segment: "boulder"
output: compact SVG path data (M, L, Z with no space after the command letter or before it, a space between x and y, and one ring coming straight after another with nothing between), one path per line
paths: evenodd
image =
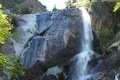
M76 54L80 52L80 38L83 28L81 13L82 12L78 9L63 9L65 10L50 12L39 14L37 15L36 22L37 20L37 25L35 26L36 30L36 34L32 37L29 40L25 46L22 57L21 61L22 65L26 68L30 68L34 66L36 62L42 62L46 65L50 67L51 66L62 65L66 63L68 61Z
M12 40L10 38L4 43L6 44L1 45L0 48L0 52L12 57L15 56L15 51Z

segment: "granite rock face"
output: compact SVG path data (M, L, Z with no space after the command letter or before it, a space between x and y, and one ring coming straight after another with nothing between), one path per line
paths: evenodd
M29 68L33 67L33 65L37 62L43 62L45 65L50 66L62 65L68 61L73 57L73 55L77 54L80 50L80 41L82 30L82 25L81 11L78 9L64 9L64 10L52 12L53 13L49 12L36 15L37 17L36 16L37 25L34 27L36 28L34 36L30 38L24 48L22 58L22 64L25 68Z

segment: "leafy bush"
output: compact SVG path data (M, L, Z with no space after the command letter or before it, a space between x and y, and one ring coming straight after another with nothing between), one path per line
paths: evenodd
M115 34L114 34L112 30L111 30L106 27L104 27L100 29L99 32L100 37L103 43L105 43L105 44L112 40Z
M117 2L115 6L114 5L114 10L113 11L115 12L119 10L120 8L120 2Z
M81 7L82 6L87 8L90 7L92 1L90 0L69 0L65 2L65 5L68 7Z
M18 61L13 61L13 59L8 57L9 56L3 55L5 54L0 53L0 68L6 72L7 74L8 72L8 74L11 78L16 80L20 77L24 75L24 69L20 66L21 65L16 62Z
M13 59L1 53L0 54L0 69L1 69L5 72L12 78L16 80L21 76L24 74L24 70L23 69L20 65L19 63L18 65L17 58L15 61L15 58ZM2 5L0 3L0 44L4 44L5 40L12 35L11 31L13 28L14 27L10 24L10 20L7 15L3 13L2 9Z
M3 44L7 38L11 35L11 31L13 28L14 27L10 24L9 20L10 22L10 20L7 15L4 14L2 10L2 5L0 3L0 44Z
M90 7L91 1L89 0L79 0L74 4L79 7L83 6L86 7Z

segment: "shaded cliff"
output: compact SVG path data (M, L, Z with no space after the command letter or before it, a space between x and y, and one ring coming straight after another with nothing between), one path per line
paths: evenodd
M46 7L42 4L40 4L42 3L37 0L0 0L0 2L4 7L12 12L20 14L24 14L33 13L37 13L46 12L47 11Z

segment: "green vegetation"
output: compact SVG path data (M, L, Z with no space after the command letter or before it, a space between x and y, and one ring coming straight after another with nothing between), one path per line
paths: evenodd
M111 30L106 27L104 27L100 29L98 33L100 37L102 42L105 44L106 44L110 41L112 40L115 35L112 30Z
M115 12L119 10L120 8L120 2L117 2L115 6L114 5L114 10L113 11Z
M91 1L89 0L76 0L78 1L73 4L77 7L82 7L80 6L86 7L90 7L90 5Z
M84 7L88 7L86 8L90 7L91 3L91 0L71 0L73 1L69 0L65 2L66 6L69 7L79 7L83 6Z
M24 75L25 71L24 73L24 69L20 66L21 65L17 63L17 60L10 58L2 53L0 53L0 68L6 72L8 73L11 78L16 80L20 77ZM14 60L16 61L13 61Z
M21 76L24 74L24 70L23 69L20 65L20 64L17 63L17 58L16 61L14 57L14 59L7 56L2 53L0 53L0 69L1 69L9 74L10 77L16 80ZM9 19L7 15L3 13L2 9L2 5L0 5L0 44L4 44L6 40L7 39L12 35L11 31L13 28L13 27L10 23L10 17Z
M2 10L2 5L0 3L0 44L4 44L5 40L11 35L11 31L13 28L14 27L10 24L10 20L7 15L4 14Z

